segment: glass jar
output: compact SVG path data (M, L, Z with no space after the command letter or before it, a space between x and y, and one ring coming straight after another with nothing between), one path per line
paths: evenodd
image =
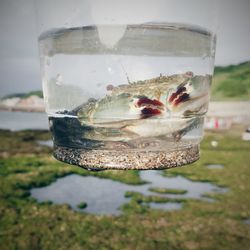
M50 127L53 137L55 158L68 163L77 165L90 170L117 169L163 169L191 163L199 159L199 146L203 133L204 117L208 108L210 87L213 73L215 52L214 11L213 2L198 1L194 7L185 1L96 1L74 0L50 1L36 1L43 91Z

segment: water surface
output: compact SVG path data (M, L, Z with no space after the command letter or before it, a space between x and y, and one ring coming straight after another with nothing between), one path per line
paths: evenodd
M40 202L49 200L57 204L69 204L76 212L81 210L76 206L83 201L87 202L87 208L83 211L94 214L110 214L117 215L121 213L119 207L124 204L129 202L131 198L125 198L124 195L126 191L132 191L139 192L146 196L149 195L155 195L163 197L176 198L192 198L207 201L211 201L213 200L202 196L206 193L222 193L226 191L226 189L217 187L217 186L210 183L198 182L193 182L181 176L173 177L163 177L161 171L150 171L140 171L140 177L144 180L150 182L143 185L130 185L108 179L103 179L91 176L81 176L74 174L60 178L48 186L47 187L35 188L31 190L31 195ZM187 193L179 195L171 194L157 194L148 190L153 187L180 189L187 190ZM180 203L172 202L158 204L156 203L149 203L150 207L155 209L170 210L179 209L183 206Z
M52 148L53 148L53 141L51 140L38 140L37 143L42 146L46 146Z
M206 168L211 169L220 169L224 168L224 166L220 164L210 164L206 165Z
M48 119L46 114L41 112L42 113L30 112L18 112L4 111L0 111L0 129L8 129L14 131L16 131L28 129L49 129L48 123Z

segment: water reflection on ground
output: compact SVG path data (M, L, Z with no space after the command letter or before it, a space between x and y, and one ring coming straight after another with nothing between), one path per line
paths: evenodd
M52 148L53 148L53 141L51 140L38 140L37 143L42 146L46 146Z
M0 126L1 129L8 129L14 131L24 130L29 129L35 129L33 130L39 129L43 129L47 130L49 129L48 120L46 113L40 112L42 113L30 112L18 112L4 111L0 111L0 115L1 119Z
M220 164L210 164L206 165L206 168L211 169L220 169L224 168L224 166Z
M57 204L69 204L74 210L83 211L77 207L77 205L84 201L87 203L87 207L84 211L93 214L110 214L117 215L121 213L119 209L120 206L128 202L132 198L125 198L124 195L126 191L132 191L139 192L146 196L151 195L156 195L161 197L178 198L190 198L211 201L211 199L202 196L206 193L222 193L227 190L224 188L220 188L210 183L198 182L193 182L181 176L173 177L165 177L161 175L163 171L150 171L140 171L140 177L149 183L142 185L130 185L108 179L103 179L91 176L81 176L74 174L60 178L53 183L46 187L37 188L31 189L31 195L39 201L51 201ZM165 203L149 203L150 207L155 209L170 210L179 209L182 207L182 203L170 202ZM175 189L183 189L188 191L184 194L157 194L148 190L153 187Z
M246 219L244 221L245 224L250 225L250 218Z

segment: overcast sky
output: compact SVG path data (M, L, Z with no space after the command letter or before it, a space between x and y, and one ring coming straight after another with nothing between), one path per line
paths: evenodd
M1 33L0 38L0 96L12 93L41 89L41 84L39 68L39 61L36 36L37 36L35 22L33 0L0 0L0 29ZM238 64L237 63L250 60L250 0L218 0L217 11L217 42L216 65ZM185 16L188 11L187 7L180 7L182 2L189 3L189 8L201 8L204 2L203 13L206 12L207 6L210 1L206 0L199 0L200 7L197 7L197 0L175 0L178 11L173 13L177 19L182 16ZM105 6L105 0L102 0L101 2L100 10L104 10ZM86 8L86 16L89 14ZM143 2L135 0L132 2ZM59 0L50 0L55 2ZM121 1L127 3L130 1ZM153 2L156 4L158 0ZM108 5L106 9L110 9ZM202 11L200 15L202 19Z

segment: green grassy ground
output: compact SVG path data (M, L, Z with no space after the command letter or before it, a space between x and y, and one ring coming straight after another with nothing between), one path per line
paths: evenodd
M224 67L216 67L215 69L212 86L212 100L217 101L237 101L250 100L250 62L246 62L238 65L232 65Z
M141 184L138 171L117 171L89 172L76 167L58 162L51 157L51 150L35 143L36 139L46 139L50 137L46 131L36 132L29 131L12 133L7 131L0 131L0 246L0 250L11 249L107 249L222 249L249 249L250 243L250 225L243 222L250 217L250 187L249 183L250 175L250 142L244 142L240 139L239 130L235 129L224 134L218 133L208 133L201 146L201 160L191 165L164 171L164 175L171 176L182 175L192 180L209 181L230 189L226 194L206 194L207 196L215 198L217 202L211 203L203 201L188 200L183 203L183 210L169 212L150 209L144 202L155 201L155 196L145 197L137 193L126 192L126 196L131 197L130 202L122 207L123 214L119 216L100 216L73 211L68 205L54 205L49 202L39 203L29 197L29 188L47 185L59 177L74 173L85 175L95 175L101 178L109 178L131 184ZM224 169L209 169L204 166L211 163L225 165ZM211 140L216 140L220 143L217 148L212 148L210 144Z
M154 188L152 188L148 189L152 192L163 194L183 194L187 193L187 190L176 189L160 188L155 187L157 188L152 187Z

